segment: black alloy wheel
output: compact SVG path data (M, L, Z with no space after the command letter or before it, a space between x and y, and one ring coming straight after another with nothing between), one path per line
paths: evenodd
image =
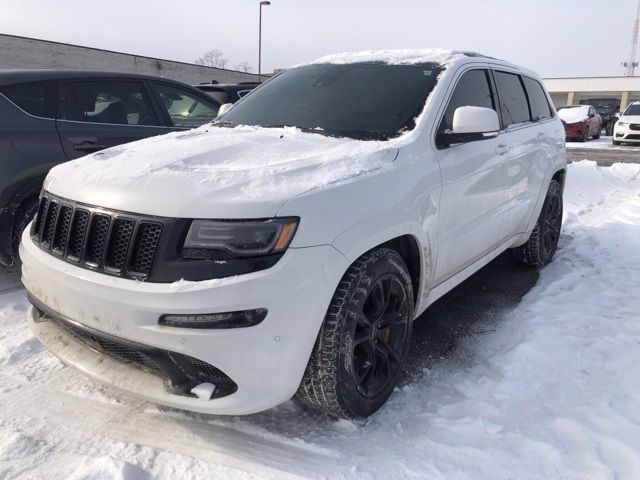
M410 317L406 300L406 293L399 279L391 274L385 274L376 280L359 311L352 335L352 370L353 380L362 395L369 398L375 398L388 387L389 383L395 379L401 364L403 351L409 330Z
M355 261L343 276L332 298L312 352L303 378L296 396L307 406L321 411L330 417L351 419L367 417L379 409L393 392L409 348L414 312L414 290L408 269L398 251L385 247L380 247L363 255Z

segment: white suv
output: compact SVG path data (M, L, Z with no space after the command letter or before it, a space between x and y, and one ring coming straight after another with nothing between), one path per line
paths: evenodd
M304 403L333 417L366 417L382 406L394 389L409 346L413 321L433 302L507 249L523 264L542 267L553 257L560 232L566 159L563 127L536 73L478 54L438 50L368 52L330 56L287 70L249 94L210 125L114 148L54 168L46 179L37 216L22 240L23 280L33 305L28 315L32 331L57 357L93 378L158 403L204 413L247 414L275 406L296 394Z
M613 145L619 145L623 143L640 143L640 102L632 102L626 109L614 125L613 137L612 141Z

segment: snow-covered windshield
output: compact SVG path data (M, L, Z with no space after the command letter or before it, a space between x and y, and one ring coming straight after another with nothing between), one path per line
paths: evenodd
M238 103L215 123L222 125L248 125L268 127L289 126L324 134L366 140L387 140L415 127L415 119L421 112L430 93L435 86L442 66L434 63L393 65L384 63L354 63L350 64L314 64L288 70L268 82Z
M577 106L562 106L557 109L558 116L567 123L573 123L583 121L588 118L589 112L589 106L575 105Z
M626 116L640 116L640 104L630 104L623 114Z

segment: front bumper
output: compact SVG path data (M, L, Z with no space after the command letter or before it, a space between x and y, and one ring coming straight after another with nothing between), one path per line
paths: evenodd
M32 307L28 315L32 330L48 349L64 362L77 368L92 378L148 400L173 407L205 413L226 414L247 414L264 410L289 399L297 390L318 332L335 289L348 264L347 259L331 246L289 249L280 261L270 269L236 277L199 282L179 282L172 284L149 283L111 277L70 265L40 250L25 233L22 240L23 282L33 300L60 316L94 331L127 341L192 357L216 367L237 384L237 390L228 396L206 400L170 393L162 379L148 372L114 360L78 341L51 321L44 321L39 311ZM269 311L264 321L253 327L222 330L184 329L157 325L159 316L166 313L183 314L210 313L243 310L264 307Z
M640 143L640 130L635 129L631 129L630 125L621 126L617 122L614 127L613 138L616 141L634 143Z

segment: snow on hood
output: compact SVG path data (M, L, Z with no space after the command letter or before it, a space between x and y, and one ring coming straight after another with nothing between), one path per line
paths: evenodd
M171 133L108 149L55 167L45 181L45 189L54 194L81 202L124 211L163 216L206 218L271 217L290 199L302 193L363 174L379 170L392 162L397 154L396 141L362 141L303 132L295 128L266 128L245 126L228 128L207 125L188 132Z
M569 123L576 123L584 121L588 119L589 107L587 106L578 106L576 107L564 108L557 111L558 115L564 122Z
M324 56L313 61L296 65L292 68L315 64L344 64L364 62L381 62L389 64L407 64L434 63L446 65L459 58L470 55L476 55L473 53L445 49L433 48L431 49L408 49L386 50L372 50L356 52L348 52Z

